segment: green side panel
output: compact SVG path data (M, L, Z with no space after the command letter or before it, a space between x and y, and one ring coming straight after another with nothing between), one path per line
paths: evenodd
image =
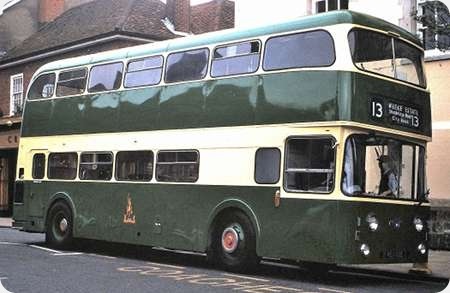
M333 223L336 216L336 202L284 200L279 208L273 206L273 196L278 187L249 187L147 184L134 184L47 182L38 183L26 182L25 190L24 205L28 212L26 218L22 218L17 214L15 220L28 224L24 227L28 231L43 231L47 209L55 198L63 198L73 203L75 217L74 236L85 238L197 251L206 251L210 225L217 214L225 208L240 208L252 219L255 227L260 227L257 245L258 254L270 257L328 262L334 262L335 227ZM132 209L136 220L135 224L123 223L129 197L132 203Z
M145 88L132 91L125 91L121 94L120 99L118 117L117 131L123 132L128 131L134 126L134 131L154 129L158 125L159 115L160 98L162 89L154 87L155 88Z
M282 123L331 121L344 120L377 125L399 130L413 132L431 137L431 114L429 93L396 83L358 73L334 71L300 71L206 81L179 84L162 87L156 87L122 91L77 97L28 102L25 111L22 133L23 137L31 136L153 130L254 125ZM388 103L392 102L420 110L420 127L415 128L393 123L390 116L386 114L382 119L374 119L371 113L371 104L374 99L383 103L387 114Z
M203 88L204 82L195 82L193 83L189 83L178 85L165 87L161 95L159 113L159 123L151 128L155 129L169 129L192 128L203 127L202 119L204 114L204 101ZM132 130L132 125L129 125L130 130Z
M338 72L330 71L313 71L311 72L295 72L267 75L261 75L258 90L258 102L255 124L323 121L333 121L338 119L336 110L337 97Z
M337 119L336 101L337 97L338 72L294 72L270 75L241 77L180 84L162 87L156 87L57 99L28 102L25 111L22 132L22 137L35 136L110 132L135 131L249 125L296 122L319 121L331 121Z
M417 232L414 227L413 222L414 217L420 217L426 223L429 218L430 211L429 207L380 203L338 201L337 232L337 263L396 263L427 262L427 254L423 255L419 253L417 248L420 243L427 244L426 228L421 232ZM375 232L370 230L366 221L368 214L372 214L376 216L379 224L378 228ZM370 247L371 253L367 256L363 256L359 249L363 243ZM395 222L399 223L399 229L394 226Z
M257 96L257 89L259 78L258 76L252 76L248 77L208 81L204 87L205 102L204 107L204 121L206 126L227 126L250 125L255 124L255 115Z
M273 197L277 187L259 186L255 187L209 186L190 184L143 184L60 182L45 182L39 183L25 182L24 204L19 212L13 216L16 222L25 223L25 230L40 232L46 230L44 225L47 210L53 199L62 198L68 201L72 207L75 216L74 233L76 237L204 252L207 247L210 226L216 216L226 208L238 208L245 212L253 222L257 232L257 252L259 256L306 261L345 264L427 262L427 255L420 255L417 248L420 243L427 244L426 228L421 232L416 231L413 224L414 217L418 216L426 223L429 216L429 207L393 204L362 202L323 200L281 199L281 204L277 209L273 204ZM376 231L370 231L366 219L369 213L375 215L380 225ZM123 223L128 205L129 198L135 220L135 224ZM370 245L371 253L366 257L361 254L360 249L362 244ZM395 228L391 221L399 222L401 227Z

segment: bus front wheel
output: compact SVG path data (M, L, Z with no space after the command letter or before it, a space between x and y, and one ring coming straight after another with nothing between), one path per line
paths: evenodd
M220 218L212 234L212 242L211 259L228 270L238 272L243 272L251 270L258 264L258 258L256 254L256 241L255 232L252 223L245 214L239 211L233 211Z
M73 225L72 213L69 207L64 202L58 201L49 209L46 231L46 240L49 245L56 248L64 248L70 245L72 241Z

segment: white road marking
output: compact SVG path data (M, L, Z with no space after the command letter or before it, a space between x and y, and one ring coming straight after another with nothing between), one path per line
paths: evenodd
M9 291L5 288L4 287L1 282L1 279L0 282L0 293L14 293L10 291Z
M319 290L324 291L332 292L343 293L351 293L348 291L343 291L334 289L324 288L318 288Z
M235 274L223 273L223 275L231 277L235 277L238 278L251 280L255 281L266 282L270 282L270 280L258 278L243 276Z
M52 255L57 256L72 256L77 255L81 255L84 253L78 252L71 252L69 253L55 253Z
M164 264L151 262L146 262L153 265L154 265L166 267L171 268L178 269L182 270L180 269L185 269L185 267L177 266L168 265Z
M28 245L31 247L42 250L49 252L51 252L55 254L59 254L58 253L60 254L64 252L62 252L57 250L50 249L48 248L35 245Z
M8 242L0 242L0 245L18 245L16 246L24 245L22 243L18 243Z

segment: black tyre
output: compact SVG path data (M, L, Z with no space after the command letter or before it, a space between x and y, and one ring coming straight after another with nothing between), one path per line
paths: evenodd
M209 253L212 260L220 265L227 270L238 272L247 272L252 270L258 264L259 260L256 254L256 240L255 231L251 222L245 214L239 211L233 211L235 212L228 213L219 219L212 233L211 245Z
M48 215L46 231L46 240L49 245L56 248L65 248L69 246L72 242L73 228L73 219L71 210L68 205L63 202L59 201L54 204L50 209Z

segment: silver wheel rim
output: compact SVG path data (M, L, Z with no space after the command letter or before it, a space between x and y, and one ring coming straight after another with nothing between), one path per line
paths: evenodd
M68 222L66 218L62 218L59 224L59 227L60 231L64 233L64 231L65 233L68 227Z
M238 248L239 244L239 243L243 238L242 228L237 224L234 224L224 229L221 239L222 249L227 253L233 253Z

